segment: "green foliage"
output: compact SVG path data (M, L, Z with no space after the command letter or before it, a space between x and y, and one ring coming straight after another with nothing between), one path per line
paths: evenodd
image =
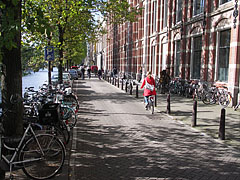
M66 0L23 0L22 5L22 21L21 26L14 21L14 9L5 9L5 2L7 1L0 0L0 7L3 11L7 11L7 16L1 17L1 22L0 47L1 49L4 45L8 50L17 46L14 42L13 38L17 31L21 28L22 34L22 49L23 69L33 68L35 71L47 64L43 56L44 49L49 43L56 48L56 53L63 51L64 57L64 61L69 60L74 61L75 64L80 63L87 53L87 43L96 42L98 37L105 32L102 26L103 21L107 21L109 23L120 24L126 21L135 21L136 16L142 11L130 7L127 0ZM19 6L20 0L11 0L11 3L16 6ZM56 60L55 64L57 64L60 57L56 54ZM62 32L58 31L61 27ZM60 37L64 38L61 41ZM1 58L1 52L0 54L0 60Z

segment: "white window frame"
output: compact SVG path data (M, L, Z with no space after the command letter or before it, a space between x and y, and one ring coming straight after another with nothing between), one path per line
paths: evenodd
M163 28L166 27L167 27L168 13L168 0L164 0L164 7L163 5L164 10L164 14L163 17L164 15L163 20Z
M152 17L151 23L152 21L152 27L151 25L152 30L152 32L151 30L152 34L156 33L157 29L157 20L158 8L158 4L157 0L154 0L152 3L152 12L151 19Z
M194 35L191 39L191 53L190 68L190 77L191 79L195 79L197 78L193 78L193 70L194 56L193 57L194 49L194 38L200 37L202 36L197 35L195 37ZM200 75L199 80L201 77L201 65L200 68ZM201 61L200 66L202 63ZM202 53L202 50L201 51Z
M179 60L179 65L178 69L179 73L180 74L176 75L177 65L176 61L177 59L177 43L180 43L180 56L181 54L181 41L182 40L178 39L176 40L175 41L175 47L174 58L175 56L174 60L175 58L174 65L174 77L176 77L180 76L181 70L180 72L181 62L181 56Z
M194 0L193 3L193 16L196 16L204 12L204 6L205 0ZM199 12L195 12L197 11L196 7L196 3L197 3L200 2L200 11Z
M219 58L220 54L219 56L220 51L219 53L220 41L220 35L222 31L227 31L227 30L231 31L231 29L225 28L227 29L222 29L218 31L217 32L216 47L217 47L216 50L216 56L215 63L216 61L215 66L215 74L214 78L215 76L214 80L216 81L219 81L219 75L218 77L219 62ZM228 82L228 78L227 79L227 81L220 81L221 82ZM228 70L228 76L229 78L229 68ZM231 32L230 33L231 35Z

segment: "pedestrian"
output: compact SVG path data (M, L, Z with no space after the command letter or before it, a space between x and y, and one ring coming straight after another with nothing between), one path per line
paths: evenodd
M91 78L91 70L90 65L89 67L88 65L87 72L89 79Z
M102 69L100 67L98 71L98 77L100 81L102 77Z
M141 82L142 76L142 67L140 65L139 74L140 72L139 82Z
M147 72L147 76L143 81L143 82L141 86L141 90L144 86L144 90L143 97L144 95L145 108L147 109L148 104L148 100L149 96L154 95L156 95L155 86L155 81L153 77L152 78L152 74L151 71L149 71Z
M117 69L118 68L114 67L113 72L113 76L116 77L117 75Z
M85 70L84 65L81 70L82 77L83 81L84 79Z
M160 77L159 82L158 84L160 85L159 89L160 87L160 91L163 95L165 92L168 92L169 86L170 81L171 79L169 75L166 70L164 70L160 72Z

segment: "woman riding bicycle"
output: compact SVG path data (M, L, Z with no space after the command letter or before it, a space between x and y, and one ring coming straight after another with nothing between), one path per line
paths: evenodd
M144 95L145 108L147 109L148 104L148 100L149 96L154 95L156 95L155 86L155 81L153 77L151 75L153 74L150 72L151 71L147 72L147 76L143 81L143 82L141 86L141 90L144 86L144 90L143 97Z

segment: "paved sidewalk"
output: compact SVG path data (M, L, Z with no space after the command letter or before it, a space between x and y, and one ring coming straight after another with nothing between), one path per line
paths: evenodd
M172 113L169 117L166 113L166 95L159 95L157 111L153 116L149 112L144 110L142 95L137 100L134 95L129 95L115 87L102 81L92 79L79 82L79 86L78 95L81 102L79 118L77 126L74 130L72 151L70 161L70 180L174 180L227 180L231 179L238 180L240 177L239 171L240 163L239 150L226 146L222 143L217 142L210 136L206 136L181 122L180 117L191 118L191 100L187 101L172 97ZM183 103L189 103L189 110L182 106ZM172 120L176 118L180 120Z
M240 150L240 111L239 107L235 112L232 107L227 107L225 112L225 140L220 140L218 136L219 135L219 131L221 112L221 105L205 105L203 102L199 101L197 103L197 126L194 127L194 129L212 137L220 143L224 143L236 149ZM187 125L191 128L192 115L193 109L193 104L194 102L192 98L188 98L181 96L173 95L170 96L170 114L168 114L172 119L177 120ZM157 93L157 105L156 109L158 112L167 113L167 94L161 94ZM139 96L138 98L141 102L143 98L143 90L141 90L139 84ZM131 96L136 97L136 87L135 85ZM130 94L129 90L127 93Z

